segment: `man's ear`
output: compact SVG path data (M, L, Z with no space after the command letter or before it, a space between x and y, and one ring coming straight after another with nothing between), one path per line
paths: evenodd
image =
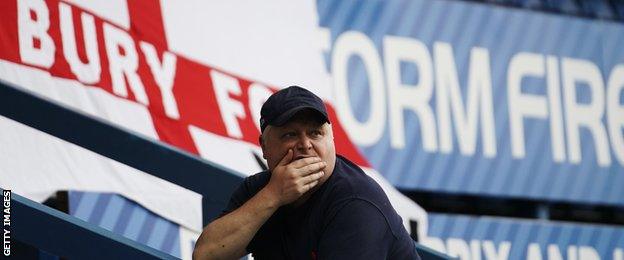
M265 149L265 145L264 143L262 133L259 137L259 140L258 140L262 150L262 155L264 159L268 159L266 157Z

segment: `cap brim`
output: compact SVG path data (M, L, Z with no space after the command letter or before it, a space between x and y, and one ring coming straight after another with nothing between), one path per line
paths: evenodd
M293 116L302 111L308 109L317 113L325 122L329 122L329 120L326 114L316 108L312 106L300 106L291 109L284 113L274 120L273 121L271 125L280 126L281 126L287 123Z

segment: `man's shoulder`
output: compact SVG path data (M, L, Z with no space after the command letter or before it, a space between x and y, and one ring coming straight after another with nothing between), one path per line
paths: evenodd
M378 183L364 172L360 167L341 156L337 158L337 167L339 171L328 194L329 200L333 202L334 206L339 208L354 202L358 205L372 207L378 209L380 213L387 217L394 217L396 213L391 204L386 194Z
M361 198L375 202L380 199L383 200L387 200L386 194L376 181L369 176L357 165L342 156L337 156L337 160L336 167L338 171L336 177L334 184L333 191L337 193L336 195L340 195L350 197Z
M333 199L338 199L334 203L334 207L333 216L339 216L347 221L353 221L354 223L365 223L368 225L375 225L379 228L388 228L393 237L397 239L398 243L406 247L413 248L411 239L403 226L401 218L391 204L386 194L378 183L364 172L360 167L341 156L337 158L337 164L342 171L338 175L332 195ZM362 214L369 216L361 222L358 222L358 218ZM373 217L375 221L373 224Z

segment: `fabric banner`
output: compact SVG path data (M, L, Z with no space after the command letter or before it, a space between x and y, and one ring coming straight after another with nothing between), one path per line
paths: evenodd
M425 244L437 250L459 258L476 260L481 259L607 259L620 260L624 259L624 228L615 226L560 222L551 222L491 217L477 217L461 215L443 214L433 214L429 215L429 230L431 238Z
M327 66L330 71L337 115L352 139L369 163L395 185L405 189L531 199L617 205L624 205L624 132L624 24L609 21L593 20L465 1L396 0L386 1L354 1L318 0L319 26L327 31Z

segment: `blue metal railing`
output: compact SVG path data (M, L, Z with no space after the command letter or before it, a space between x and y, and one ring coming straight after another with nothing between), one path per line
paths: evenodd
M10 208L10 230L11 238L55 255L75 259L152 259L156 258L165 259L177 259L172 256L104 229L81 220L41 204L27 199L12 192Z

